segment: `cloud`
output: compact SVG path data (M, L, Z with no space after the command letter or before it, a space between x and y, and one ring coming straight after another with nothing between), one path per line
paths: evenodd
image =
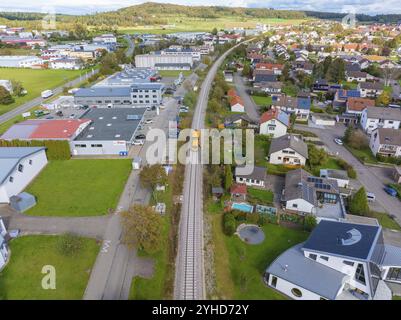
M299 10L307 10L333 12L345 12L354 11L357 13L376 14L381 13L401 13L401 7L398 0L299 0L198 0L156 0L157 2L183 4L184 5L215 5L245 7L251 7ZM52 0L51 5L55 8L56 12L73 14L82 13L91 13L101 11L113 10L145 2L142 0L85 0L84 5L82 0ZM35 0L34 4L29 0L15 0L10 3L5 3L0 6L0 11L34 11L45 12L45 7L49 7L49 0Z

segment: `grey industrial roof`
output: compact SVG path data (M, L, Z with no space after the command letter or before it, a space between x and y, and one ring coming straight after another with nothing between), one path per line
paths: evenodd
M236 167L235 170L235 176L237 177L241 177L253 179L258 180L266 180L267 175L267 171L265 167L259 167L255 166L254 165L253 170L250 174L240 174L239 171L240 167Z
M365 109L367 112L367 117L370 118L378 119L393 120L397 120L401 121L401 110L397 109L398 108L378 107L368 107Z
M313 292L325 298L334 300L336 297L342 285L345 274L305 257L301 249L303 244L301 243L289 249L283 253L267 268L266 272L292 283L297 286Z
M191 64L189 63L155 63L155 67L162 67L166 66L177 67L183 67L181 66L191 67Z
M131 95L131 90L130 86L124 87L112 87L108 86L110 87L98 87L86 88L82 88L76 91L74 94L75 97L123 97L125 96L130 97Z
M370 256L371 252L374 248L377 241L377 237L381 230L381 226L366 225L322 220L315 228L304 245L304 249L348 257L356 259L367 260Z
M0 183L1 185L18 164L20 160L35 153L45 149L45 147L0 147Z
M297 152L306 158L308 158L308 148L306 144L302 139L300 136L286 134L286 135L276 138L272 139L272 140L269 151L269 155L275 152L288 148L290 148Z
M382 263L383 266L401 266L401 248L396 246L386 244L385 247L385 252L384 257Z
M136 130L146 110L145 108L97 108L93 109L90 109L81 117L92 120L92 123L85 128L73 141L108 141L121 140L130 141ZM132 119L129 120L130 115Z

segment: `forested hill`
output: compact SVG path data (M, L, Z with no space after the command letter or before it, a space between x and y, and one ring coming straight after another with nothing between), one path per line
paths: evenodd
M376 15L356 14L356 19L361 22L380 23L401 23L401 14L382 14ZM306 11L304 12L308 17L312 17L320 19L340 20L347 14L343 13L319 12L315 11Z

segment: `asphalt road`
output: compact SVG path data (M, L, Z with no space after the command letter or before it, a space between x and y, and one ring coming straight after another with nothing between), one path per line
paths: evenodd
M179 229L178 247L176 263L176 271L174 291L174 298L177 300L200 300L206 298L204 273L203 215L202 193L203 183L203 174L202 165L197 163L199 158L198 152L190 151L191 162L186 165L184 183L184 197L181 214ZM234 47L218 58L212 66L203 82L199 93L192 124L192 129L201 129L204 127L205 115L211 87L217 71L219 67L226 57Z
M382 175L382 171L375 168L364 165L356 158L343 146L338 145L334 142L334 138L342 137L345 127L342 125L337 124L334 128L330 127L327 127L323 129L312 128L302 125L295 125L297 129L305 130L313 132L323 141L332 152L353 166L357 173L357 178L365 188L367 192L373 192L376 197L376 201L390 214L395 216L398 223L401 224L401 203L397 198L389 196L383 189L387 178Z
M246 91L248 88L242 76L240 76L238 72L234 74L234 83L238 93L244 102L245 106L245 110L247 114L251 119L257 123L259 123L260 117L259 113L259 109L258 107L250 96Z
M133 55L135 46L133 40L132 42L132 38L128 35L125 35L124 37L127 41L129 46L125 54L126 54L127 57L131 57Z
M38 106L46 100L41 97L38 97L34 99L27 102L0 116L0 124L9 120L23 113L28 111L34 107ZM81 76L54 89L52 89L55 95L62 93L64 87L73 87L77 85L86 79L93 74L97 73L98 71L97 69L93 69L93 70L82 76ZM44 91L47 88L43 88Z

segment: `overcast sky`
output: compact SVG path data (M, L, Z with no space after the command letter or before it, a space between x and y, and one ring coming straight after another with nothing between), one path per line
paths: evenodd
M354 11L357 13L376 14L381 13L401 13L401 7L400 0L155 0L159 2L171 3L189 5L219 5L245 7L268 7L277 9L310 10L332 12L347 12ZM49 12L49 6L52 5L57 13L77 14L81 14L112 10L128 6L145 2L140 0L49 0L13 0L8 3L3 2L0 6L0 11L26 11Z

